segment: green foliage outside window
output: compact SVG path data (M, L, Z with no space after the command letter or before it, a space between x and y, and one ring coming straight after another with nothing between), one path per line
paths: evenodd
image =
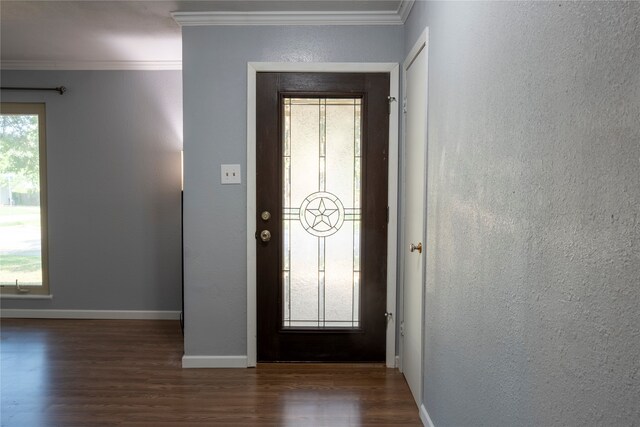
M23 193L30 193L39 192L39 154L38 115L8 115L2 114L0 118L0 187L9 187L12 192Z

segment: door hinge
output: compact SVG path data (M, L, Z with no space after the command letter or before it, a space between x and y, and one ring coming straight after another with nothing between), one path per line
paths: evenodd
M400 331L400 335L403 336L404 336L404 321L402 321L401 320L399 329Z
M387 206L386 211L386 220L387 224L389 224L390 214L389 206Z
M407 101L406 96L403 100L403 113L406 114L407 112Z
M395 97L391 96L389 96L387 97L388 103L388 112L389 116L391 112L391 103L397 101Z

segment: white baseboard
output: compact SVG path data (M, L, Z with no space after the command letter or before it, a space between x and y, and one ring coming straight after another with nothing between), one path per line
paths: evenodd
M71 310L33 309L2 309L0 312L0 318L39 318L62 319L119 319L123 320L127 319L138 320L178 320L180 317L180 311L147 311L125 310Z
M435 427L424 405L425 404L421 404L419 412L420 418L422 422L425 427Z
M182 358L182 367L185 368L248 368L248 360L247 356L190 356L184 355Z

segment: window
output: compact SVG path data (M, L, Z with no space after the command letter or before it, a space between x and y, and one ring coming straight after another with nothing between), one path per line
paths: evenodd
M45 105L26 103L0 103L0 285L2 294L49 294L47 255L47 231L45 117Z

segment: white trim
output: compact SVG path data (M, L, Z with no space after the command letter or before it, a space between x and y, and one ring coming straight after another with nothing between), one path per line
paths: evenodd
M255 237L256 199L256 74L260 66L250 62L247 67L247 157L246 161L247 203L247 327L247 365L255 368L257 361L257 265L256 242Z
M430 417L428 413L424 404L421 404L419 412L420 418L422 422L425 427L435 427L435 426Z
M135 70L144 71L167 70L182 70L182 60L150 61L49 61L15 60L2 60L0 63L0 69L5 70Z
M394 63L394 67L390 71L390 96L396 99L390 103L389 130L388 188L388 205L389 213L387 229L387 304L386 310L392 314L387 324L386 343L386 365L390 368L396 368L396 336L397 324L396 320L397 314L396 308L397 278L398 210L398 188L399 146L399 106L400 102L399 81L399 65Z
M190 356L184 355L182 358L182 368L247 368L248 366L246 356Z
M256 98L256 72L390 72L390 96L399 97L399 67L397 63L299 63L249 62L247 70L247 213L247 366L255 366L257 357L256 282L256 259L255 228L256 208L255 204L256 190L255 174L256 170L256 139L255 120ZM396 366L395 344L396 340L396 267L397 250L398 164L398 102L392 102L389 124L389 194L388 198L389 210L387 265L387 311L394 314L387 327L386 344L386 366L392 368Z
M311 72L350 73L385 72L391 73L393 69L398 67L398 63L375 63L331 62L323 63L305 62L301 63L285 62L248 62L248 67L254 74L258 72ZM255 99L255 92L253 96Z
M248 11L244 12L230 11L202 11L200 12L172 12L171 16L181 26L222 26L273 25L277 26L292 25L400 25L404 23L397 11L334 11L330 12L318 11Z
M403 70L406 72L416 58L423 49L427 46L428 42L428 28L426 28L421 34L408 54L403 64Z
M0 294L0 300L7 299L32 300L36 299L37 300L49 300L53 299L53 295L49 294L10 294Z
M113 319L150 320L178 320L180 317L180 311L147 311L125 310L66 310L44 309L2 309L0 312L0 318L39 318L62 319Z
M298 26L305 25L403 25L407 18L416 0L401 0L396 10L361 11L218 11L172 12L171 16L180 26L184 26L261 25L294 25Z
M415 0L401 0L401 1L398 7L397 14L399 15L402 22L405 23L415 2Z

